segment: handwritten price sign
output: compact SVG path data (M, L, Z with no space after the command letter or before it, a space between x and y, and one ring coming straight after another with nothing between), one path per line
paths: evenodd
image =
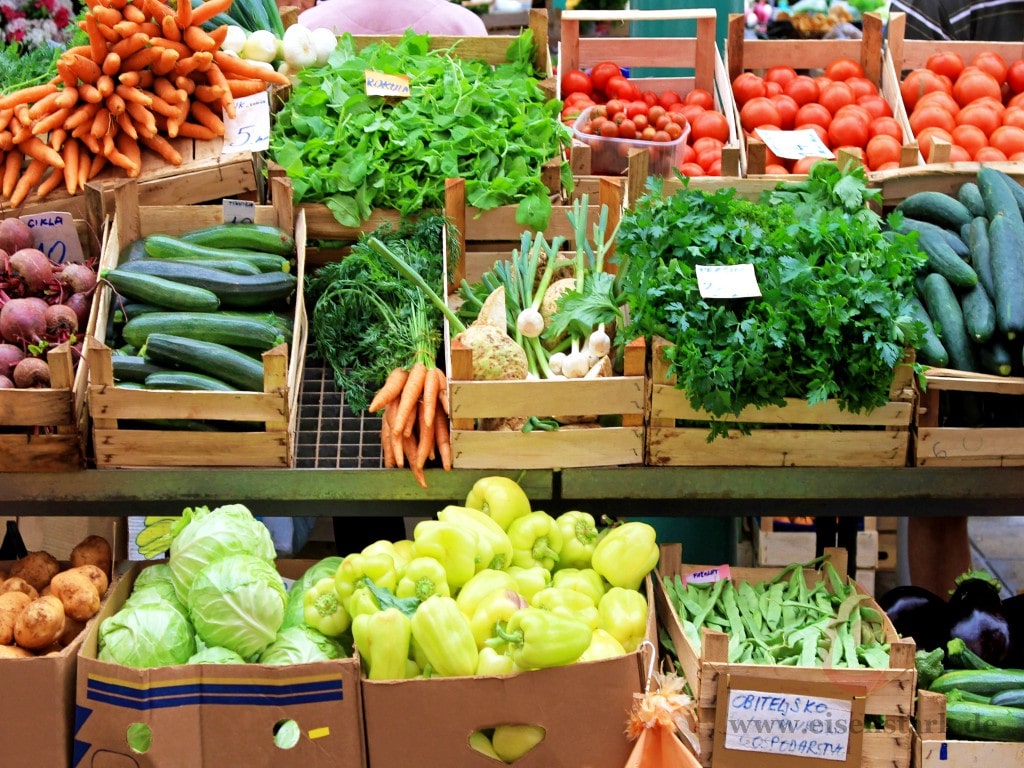
M246 200L232 199L224 199L222 203L223 219L225 223L233 224L238 223L245 223L250 224L254 222L256 206L255 202Z
M66 212L44 212L19 217L29 226L32 232L35 247L47 255L50 260L56 264L75 263L85 263L84 254L80 239L71 214Z
M269 98L266 90L253 95L235 99L236 116L232 119L225 113L223 117L225 128L225 135L222 154L231 154L262 151L269 148L270 118Z
M789 159L799 159L805 157L818 157L830 159L835 157L834 153L823 143L818 135L814 130L808 129L788 131L757 128L755 132L770 150L779 157Z

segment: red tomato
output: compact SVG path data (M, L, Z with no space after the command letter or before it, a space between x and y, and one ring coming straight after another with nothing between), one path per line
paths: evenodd
M646 141L653 141L655 136L657 132L653 126L649 125L643 129L641 133L641 138Z
M677 103L681 103L682 100L680 96L676 91L670 89L662 92L658 98L659 104L667 110L668 110L670 106Z
M610 120L605 120L601 125L599 131L600 135L604 137L613 138L618 137L618 128L620 127Z
M653 105L648 111L648 118L652 124L656 124L658 119L666 115L667 113L665 109L659 105Z
M625 113L626 109L626 103L618 99L613 99L608 101L605 105L608 115L613 116L620 113Z
M637 115L641 114L649 117L649 107L644 101L631 101L625 105L627 106L625 110L628 117L633 118Z
M582 93L589 96L593 91L593 86L590 77L585 73L577 69L572 69L564 73L561 78L561 91L563 96L575 93Z
M563 100L563 106L577 106L582 104L591 105L595 103L591 96L585 93L577 91L566 96Z
M620 75L609 78L604 89L605 93L611 98L616 98L628 101L638 99L640 95L639 91L635 84L630 81L626 78Z
M649 126L649 121L647 115L644 113L639 113L631 117L639 134L641 132Z
M627 118L618 123L618 137L624 139L635 139L637 135L637 131L635 123Z
M593 66L590 71L590 79L593 86L599 90L607 92L607 85L610 78L623 75L618 65L613 62L608 61L604 61Z
M659 103L659 97L655 92L651 91L645 91L641 93L641 97L649 106L653 107Z

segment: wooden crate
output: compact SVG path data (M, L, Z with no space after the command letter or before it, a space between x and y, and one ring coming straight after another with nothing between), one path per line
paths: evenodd
M984 466L1024 466L1024 427L999 426L971 427L948 425L942 412L941 392L975 393L981 398L1015 398L1020 400L1019 408L1024 405L1024 377L1005 377L946 369L930 368L925 371L925 388L921 395L914 451L916 466L951 466L955 467Z
M280 345L263 354L264 388L262 392L209 392L138 390L115 387L111 359L112 349L105 344L108 314L112 309L112 291L106 285L101 288L95 338L90 338L87 353L90 363L88 400L92 421L93 449L97 468L196 466L245 467L291 467L294 461L299 391L302 379L307 325L302 295L304 273L305 225L301 212L293 217L289 189L280 189L274 206L256 206L255 223L274 224L295 233L297 288L294 303L293 343ZM174 235L224 221L221 206L137 206L134 185L126 184L116 189L115 215L104 255L105 267L117 265L121 247L140 236L158 233ZM264 429L204 432L155 428L127 428L124 420L183 419L264 423Z
M761 515L756 533L756 543L757 565L764 567L784 567L792 563L808 562L816 557L817 551L816 533L811 529L798 531L790 530L774 530L774 518L769 515ZM878 565L879 547L879 533L875 528L875 517L864 517L864 529L857 532L856 569L873 569Z
M859 61L867 77L875 84L892 109L895 117L904 127L905 134L900 166L912 166L918 163L917 145L910 142L898 81L891 70L883 66L883 19L878 13L868 13L863 16L863 39L838 40L746 39L745 34L745 14L730 14L726 55L725 59L730 83L744 70L762 73L772 66L786 64L805 69L823 69L836 58L845 57ZM766 146L758 140L741 141L741 165L744 177L764 175L766 164ZM740 125L738 108L733 100L736 126ZM787 176L782 178L789 180L800 177Z
M1008 742L950 739L946 738L946 697L942 694L923 690L918 693L918 708L914 723L912 768L987 768L991 766L1024 766L1024 742Z
M671 88L683 95L697 87L707 90L714 96L716 109L725 115L730 124L730 136L723 150L722 177L734 179L741 175L740 158L740 142L735 107L724 63L715 40L717 12L712 8L699 9L678 8L652 11L568 11L562 13L559 52L560 72L575 68L585 70L602 61L612 61L627 68L652 68L680 71L679 75L670 76L630 78L643 90L659 91ZM696 37L581 37L580 22L597 21L636 22L682 21L693 20L696 24ZM575 178L592 176L590 147L575 139L571 148L570 168ZM696 177L692 182L699 187L705 183L705 177Z
M721 691L732 690L732 678L756 678L777 683L779 692L787 692L793 685L813 685L821 691L834 691L837 698L863 686L864 716L885 716L885 730L863 730L861 758L857 765L866 768L908 768L911 756L910 718L913 714L917 675L914 664L915 646L914 641L900 639L891 623L885 618L885 632L890 645L890 666L888 670L776 666L728 663L728 634L702 629L702 649L697 650L683 632L679 617L664 588L664 579L706 570L708 566L682 564L681 544L662 545L655 596L659 619L672 639L679 662L696 702L701 764L705 766L722 765L723 761L714 754L716 721L719 711ZM729 568L732 580L759 583L773 578L779 571L775 568L736 568ZM845 550L835 549L827 551L833 564L841 574L846 570ZM818 577L814 571L805 573L809 584ZM873 599L864 603L880 610ZM854 765L848 761L836 761L835 765ZM759 753L746 753L752 762Z
M626 347L623 375L589 380L473 381L471 350L453 341L447 321L445 325L446 362L449 378L453 464L456 468L530 469L641 464L643 457L644 347L642 340ZM476 215L465 207L464 182L450 179L447 190L447 210L463 235L466 258L461 260L450 290L466 275L471 282L498 259L507 259L513 246L518 247L522 226L515 223L513 205ZM478 429L480 419L523 418L554 415L621 415L621 426L566 425L557 430L527 432ZM622 207L622 186L617 182L606 178L599 202L590 204L590 220L595 222L602 203L609 206L609 231L615 226ZM566 216L571 207L556 206L546 237L560 234L572 240L572 229ZM449 292L449 306L456 306L458 296ZM545 412L537 413L540 402Z
M812 405L799 398L787 398L784 407L745 408L737 415L725 415L722 420L731 423L745 423L755 427L746 436L737 429L708 443L710 417L707 411L692 408L685 392L675 387L663 354L669 342L659 338L652 343L646 464L658 466L855 466L901 467L906 465L915 403L911 368L907 365L898 365L891 385L889 403L868 413L850 413L832 400ZM676 426L677 419L697 423L691 426Z
M84 469L85 445L88 433L88 416L86 408L87 364L71 348L71 344L65 343L48 350L47 361L50 371L51 387L44 389L0 390L0 467L13 472L52 472ZM101 233L92 229L83 218L75 217L75 225L86 259L98 264L101 250ZM93 331L97 313L97 304L94 300L87 325L79 335L82 339ZM9 212L4 212L0 218L6 218Z

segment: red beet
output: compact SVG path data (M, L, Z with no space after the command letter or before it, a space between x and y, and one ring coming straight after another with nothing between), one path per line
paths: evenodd
M75 313L78 320L78 329L86 328L91 305L91 295L84 293L74 293L64 301L64 305L71 308Z
M74 309L62 304L55 304L47 307L44 313L47 334L61 341L76 333L79 327L78 318Z
M12 380L6 376L0 374L0 389L11 389L15 386Z
M0 376L9 378L14 368L25 356L24 352L18 347L14 345L0 342Z
M27 357L14 368L13 379L16 388L45 388L50 386L49 368L45 360L35 357Z
M13 344L36 344L46 332L45 305L41 309L37 302L42 300L17 298L10 300L0 308L0 337Z
M9 253L34 246L34 239L31 230L24 221L16 217L0 220L0 249L5 250Z
M97 276L93 269L83 264L73 262L64 265L57 279L68 288L71 293L88 293L96 286Z
M33 248L25 248L12 253L8 260L8 273L13 283L18 282L21 287L17 292L23 296L39 296L54 279L54 266L47 256L37 249Z

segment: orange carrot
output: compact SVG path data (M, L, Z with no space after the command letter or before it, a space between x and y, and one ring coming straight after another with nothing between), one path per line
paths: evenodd
M151 95L151 109L155 114L159 114L168 117L176 117L184 111L186 105L179 103L169 103L159 96Z
M239 98L256 94L267 90L267 85L264 81L253 79L249 79L229 78L227 81L229 86L229 90L233 98Z
M99 103L89 103L87 102L75 108L65 122L65 128L71 131L73 131L82 124L91 123L94 116L100 105Z
M64 183L65 173L65 169L61 168L52 167L44 179L40 181L36 189L36 193L37 197L42 198L49 194L51 191Z
M181 30L178 26L173 16L165 16L160 20L160 24L162 35L169 40L177 42L181 42L182 38Z
M90 173L94 158L101 155L91 153L80 149L79 153L78 164L77 183L76 188L83 191L87 182L91 178Z
M136 103L148 107L151 103L151 97L146 91L138 87L127 86L123 84L118 84L114 91L123 98L126 103Z
M194 25L201 25L210 20L215 16L221 13L225 13L231 8L232 0L207 0L194 8L193 7L191 23Z
M410 468L414 477L422 488L427 488L423 468L423 466L417 464L416 460L418 447L415 439L411 435L402 437L403 450L409 458Z
M193 11L191 2L182 2L178 0L175 16L175 22L180 29L187 29L193 22Z
M436 375L437 367L432 367L427 369L424 381L422 396L422 406L424 422L425 426L428 431L432 431L439 391L440 382Z
M20 89L0 97L0 110L10 109L22 104L30 104L41 99L57 90L57 86L51 82L43 84Z
M28 127L33 121L31 116L29 113L30 107L26 102L15 106L14 111L15 118L21 126Z
M184 91L187 95L191 95L195 89L195 82L191 77L176 75L173 82L180 90Z
M426 401L424 400L419 403L417 424L418 428L418 433L416 437L417 445L414 466L418 466L422 470L430 454L434 452L435 436L433 425L426 424L426 416L425 409Z
M439 415L435 419L434 425L435 439L444 470L449 471L452 469L452 452L449 423L447 418Z
M395 429L394 421L392 416L392 422L390 426L392 449L395 459L395 466L399 468L405 466L405 454L401 432ZM397 412L397 404L394 410Z
M124 6L122 13L125 19L139 23L147 22L148 18L145 12L139 6L129 3Z
M215 49L219 49L226 39L228 28L228 24L222 24L208 33L211 38L214 42L216 47Z
M392 441L391 440L391 431L388 419L382 419L381 430L381 443L384 468L391 468L395 467L395 459Z
M8 109L0 110L0 131L6 129L14 115L13 107Z
M184 91L174 86L167 77L156 77L152 85L152 90L154 94L168 103L173 104L185 103L188 99L188 94Z
M75 86L66 86L58 93L55 102L56 108L73 108L78 105L79 99L78 88Z
M106 107L101 107L95 114L90 126L89 134L96 139L100 139L110 131L114 122L110 113Z
M176 62L175 66L169 76L176 78L190 75L193 71L204 72L208 71L213 61L213 53L209 51L198 51L189 56L181 58Z
M219 103L225 93L223 86L214 86L201 84L196 87L194 94L194 98L202 102L211 103Z
M214 61L227 76L261 79L267 82L285 85L290 83L289 78L283 74L266 68L238 56L232 56L223 51L217 50L214 54Z
M6 152L12 149L15 145L11 131L7 130L2 130L0 133L0 152Z
M95 85L88 83L83 83L78 86L80 99L85 102L98 104L103 101L103 97L99 90Z
M124 153L117 147L114 136L108 134L103 140L103 148L102 152L107 158L110 163L125 170L129 178L139 175L139 164L130 157Z
M70 54L66 52L60 55L60 59L65 61L70 69L82 82L95 84L102 74L101 66L96 62L81 54Z
M444 371L438 367L436 375L438 379L439 386L438 397L439 402L445 414L450 416L449 406L448 379Z
M217 137L217 134L205 126L190 122L186 120L179 125L175 135L182 137L203 140L211 140Z
M125 112L126 106L125 102L122 96L115 92L106 98L104 102L107 109L115 116L121 115Z
M179 151L165 138L158 133L151 137L140 136L139 141L148 148L154 151L166 162L171 165L178 166L182 164L183 159Z
M33 136L19 143L19 147L26 156L56 167L63 167L64 162L59 153L40 139L38 136Z
M178 51L180 57L185 57L190 55L194 52L188 46L181 42L165 37L158 36L151 37L151 43L165 48L172 48Z
M144 47L131 54L123 61L122 68L129 71L141 70L150 66L153 62L158 60L166 49L161 46L153 45L148 47Z
M28 195L33 188L41 181L44 173L49 166L44 160L32 159L26 168L22 170L21 174L10 197L9 203L12 207L16 207L20 205Z
M133 139L139 139L139 134L131 117L127 112L122 112L116 116L116 120L115 121L120 131L125 133Z
M10 130L13 136L13 140L16 144L23 141L32 135L30 124L25 124L16 116L10 121Z
M57 100L61 97L62 91L54 91L27 107L28 117L32 121L51 113L57 106ZM17 105L21 107L26 105Z
M217 136L223 136L225 132L225 127L222 119L211 110L207 105L200 101L192 101L190 107L190 114L197 122L207 128Z
M135 123L139 135L155 135L157 131L157 127L154 114L144 105L134 102L129 101L126 106L126 110Z
M131 161L132 168L128 170L128 177L137 177L141 170L142 159L141 156L141 148L138 142L126 133L120 132L115 138L115 146L120 153Z
M49 133L64 125L72 110L68 108L55 110L48 115L34 122L31 128L33 135L40 135Z
M10 198L20 175L24 157L21 151L15 148L7 152L4 158L3 173L0 179L0 194L5 198Z
M106 74L102 74L96 82L96 87L100 94L104 99L113 93L115 88L115 83L112 77Z
M69 139L64 144L61 151L65 164L65 171L64 175L65 187L69 195L75 195L78 186L79 174L79 156L80 145L76 139Z
M112 26L112 28L122 39L131 37L134 34L147 31L144 29L145 22L142 23L123 19L123 20ZM158 34L160 31L160 27L153 25Z
M140 4L145 12L149 15L160 21L167 16L173 16L174 12L167 4L158 0L141 0Z
M67 138L68 131L61 127L52 130L48 132L48 136L47 143L54 149L59 152L60 152Z
M90 12L85 15L81 25L88 37L90 49L90 55L93 61L99 62L104 60L107 49L107 40L101 34L95 14Z
M172 70L181 56L179 52L172 48L165 48L158 59L153 62L150 67L154 75L163 76L169 74Z
M144 49L149 44L149 36L142 31L138 31L120 40L109 48L109 53L118 55L122 61L122 69L130 70L126 60L136 53Z
M395 431L407 437L411 435L415 422L413 411L416 403L422 394L426 371L426 365L418 360L410 369L409 375L403 388L394 425Z
M122 11L99 4L90 4L91 8L90 13L97 23L112 27L122 20Z
M100 144L99 138L92 135L90 131L85 131L81 135L76 137L89 151L83 154L95 156L102 154L102 148Z
M374 413L385 407L394 400L397 400L407 379L409 374L408 370L399 366L393 369L386 379L384 383L374 396L367 410L369 413Z
M102 60L101 68L104 74L111 77L119 73L122 61L120 55L114 52L111 52L106 54Z
M182 31L182 41L194 51L213 51L217 50L219 46L216 40L209 34L199 26L189 26Z
M207 80L210 85L223 87L224 91L220 105L224 112L229 117L234 118L236 113L233 96L230 93L230 88L226 76L221 68L217 64L212 64L206 72Z

